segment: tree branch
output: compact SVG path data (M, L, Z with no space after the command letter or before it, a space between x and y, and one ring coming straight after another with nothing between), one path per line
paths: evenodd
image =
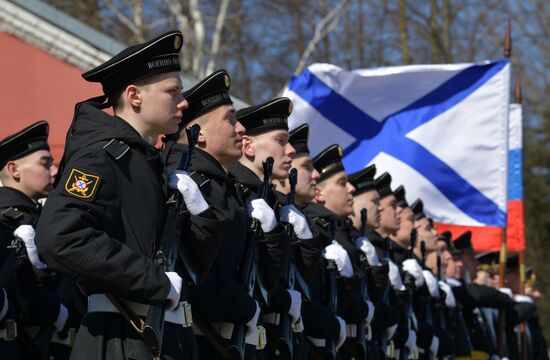
M225 22L226 18L227 11L229 3L229 0L222 0L219 12L216 20L214 32L212 38L212 43L210 53L210 57L205 69L205 75L210 74L214 69L215 64L218 52L220 47L221 37Z
M316 24L314 35L308 44L300 59L299 63L294 71L294 75L297 75L303 71L308 60L311 55L315 49L318 43L324 39L337 25L338 21L338 18L342 11L346 8L348 4L348 0L343 0L335 7L323 18Z

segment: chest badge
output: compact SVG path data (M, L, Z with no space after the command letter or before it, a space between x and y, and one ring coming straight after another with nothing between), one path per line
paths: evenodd
M78 198L85 199L89 199L93 197L97 189L97 187L100 181L100 177L95 175L84 173L83 171L73 168L69 176L65 185L65 190L71 195Z

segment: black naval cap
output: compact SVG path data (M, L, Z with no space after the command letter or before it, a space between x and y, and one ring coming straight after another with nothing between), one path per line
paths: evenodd
M345 171L344 165L341 160L343 155L343 152L341 148L338 144L333 144L324 150L313 159L313 165L320 175L318 182L320 182L326 179L332 175L340 171Z
M308 154L310 153L308 145L309 133L309 126L307 123L301 125L289 133L289 142L295 150L297 155L299 153L304 153Z
M243 125L246 130L246 134L250 135L257 134L264 131L275 130L279 129L288 130L288 117L291 113L293 108L292 101L288 98L284 97L280 97L268 101L261 104L241 109L237 111L237 120Z
M476 254L475 257L479 263L479 269L494 274L498 273L499 264L498 266L499 259L499 255L500 255L498 251L487 251L481 252Z
M109 97L122 89L126 85L134 81L153 75L181 70L179 55L183 40L181 31L170 31L159 36L147 42L129 47L119 53L106 62L82 74L82 77L89 82L97 82L101 83L105 94Z
M11 135L0 141L0 170L10 161L19 159L39 150L50 150L48 143L49 126L46 121L39 121L23 129L15 134Z
M220 106L233 104L229 94L230 83L231 83L229 75L226 70L218 70L211 74L191 88L182 94L189 104L189 107L183 111L183 117L180 127Z
M375 179L375 185L381 199L390 195L394 195L391 189L391 183L392 179L390 174L386 172Z
M414 216L413 216L415 221L426 217L424 213L424 208L423 201L420 199L415 200L410 206L410 208L413 212Z
M470 230L468 230L453 240L453 244L455 248L462 251L464 250L471 249L473 250L472 241L471 243L472 234Z
M454 247L453 243L452 242L452 233L449 231L445 231L438 235L437 241L441 241L445 243L447 250L452 253L451 254L455 255L459 255L460 251Z
M448 246L452 246L451 240L452 238L452 233L449 231L445 231L438 235L438 241L444 241Z
M364 192L371 190L377 190L376 185L374 177L376 173L376 168L375 164L371 164L361 170L351 174L347 177L349 181L356 189L354 196L356 196Z
M404 208L408 207L409 205L406 199L406 193L405 189L403 185L400 185L395 189L393 193L396 198L397 202L397 206Z

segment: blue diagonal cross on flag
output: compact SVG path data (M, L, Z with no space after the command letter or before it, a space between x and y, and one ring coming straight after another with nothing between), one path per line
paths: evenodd
M344 163L348 172L356 171L370 163L375 162L380 173L388 170L394 179L394 186L402 184L406 187L408 200L423 199L428 213L441 223L479 226L505 226L506 212L507 136L510 67L508 59L478 64L430 65L405 66L349 71L328 64L314 64L290 81L284 95L290 97L294 103L294 110L289 121L291 129L306 122L311 126L310 147L314 155L332 143L339 143L344 149Z

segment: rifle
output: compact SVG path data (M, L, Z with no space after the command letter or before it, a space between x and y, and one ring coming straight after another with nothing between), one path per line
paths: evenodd
M0 288L5 288L9 286L11 281L13 281L19 266L23 259L27 257L26 249L23 241L19 237L14 237L6 248L10 250L3 260L0 269ZM5 221L0 222L0 224L6 227L6 233L12 235L19 224L23 216L22 213L12 207L10 207L0 213L0 219L5 219Z
M292 334L294 330L301 331L303 327L301 316L298 320L297 323L293 325L290 320L290 316L286 313L280 315L278 331L279 337L277 341L277 348L280 354L279 356L284 359L292 359L293 355L293 347ZM286 281L286 288L294 290L296 281L301 288L301 292L304 301L310 301L310 294L309 287L295 266L295 248L290 251L290 258L287 265L284 278ZM297 170L294 168L290 170L289 177L290 192L287 197L287 205L294 205L297 179ZM291 226L288 226L288 233L292 240L292 245L296 245L297 241L295 234Z
M366 359L367 354L366 329L366 323L364 319L356 324L357 328L356 338L355 345L355 354L358 359ZM366 256L362 253L361 258L362 267L364 271L363 277L361 281L359 290L362 298L366 301L371 301L368 293L367 274L367 261ZM363 208L360 213L360 219L361 223L360 232L360 236L364 237L366 233L367 209Z
M382 329L382 336L380 340L380 347L382 351L382 356L385 360L387 357L388 340L387 338L385 329ZM389 307L389 303L390 291L391 284L388 284L384 290L382 298L382 302L387 309ZM390 245L389 242L389 238L384 238L384 253L383 257L388 263L390 259L389 249Z
M328 277L326 293L327 293L327 307L336 317L337 311L337 303L338 299L337 294L337 278L336 280L337 267L335 261L327 259L327 266L326 266ZM337 355L336 344L336 339L332 338L326 338L326 348L324 353L323 358L327 360L332 360L336 359ZM335 238L336 225L334 220L331 220L330 225L330 238L333 242Z
M444 303L443 299L440 299L439 306L439 311L438 315L439 323L439 327L445 330L447 326L446 321L444 310ZM437 270L438 268L437 277L438 282L442 280L443 279L442 272L442 265L441 254L439 250L437 252Z
M162 249L158 251L155 258L155 262L166 272L174 271L176 266L178 255L185 256L183 252L179 250L181 240L183 222L184 218L188 216L188 211L182 196L177 190L173 190L167 202L167 212L164 223L163 232L163 236L161 241ZM165 308L165 304L159 304L150 306L143 328L143 335L144 342L149 349L153 358L159 358L161 354L164 324ZM200 129L200 125L196 124L189 129L185 129L187 136L189 147L187 154L181 158L178 170L188 171L195 146L197 142ZM187 296L186 282L184 279L183 283L179 307L184 311L186 321L184 327L191 327L192 319L190 304L185 300ZM184 258L182 262L186 270L186 275L191 282L196 285L197 281L196 275L190 267L189 259Z
M407 301L405 305L405 314L408 324L408 328L410 329L412 325L411 318L413 316L412 307L412 301L413 303L412 294L413 291L411 286L406 287L407 291ZM407 259L414 259L414 249L416 245L417 237L417 230L413 228L411 231L409 248L407 252ZM399 353L399 360L407 360L409 357L408 349L404 346ZM410 279L414 283L414 279Z
M253 297L256 286L256 281L258 277L257 262L256 239L262 231L260 222L256 219L252 219L247 244L243 267L242 280L249 296ZM235 324L230 341L230 347L229 351L233 359L244 359L246 335L246 328L245 324ZM268 157L263 163L263 181L258 190L258 197L267 200L269 185L274 161L272 157ZM265 335L265 329L260 328L260 343L256 346L262 349L266 342L262 338L262 331ZM267 303L267 295L260 289L263 298Z
M425 312L425 318L426 324L427 324L431 327L433 327L432 314L431 299L428 299L428 302L426 303ZM425 241L421 241L421 263L422 267L425 267L426 255L426 246ZM425 356L426 360L430 360L432 359L432 355L429 349L425 349Z

